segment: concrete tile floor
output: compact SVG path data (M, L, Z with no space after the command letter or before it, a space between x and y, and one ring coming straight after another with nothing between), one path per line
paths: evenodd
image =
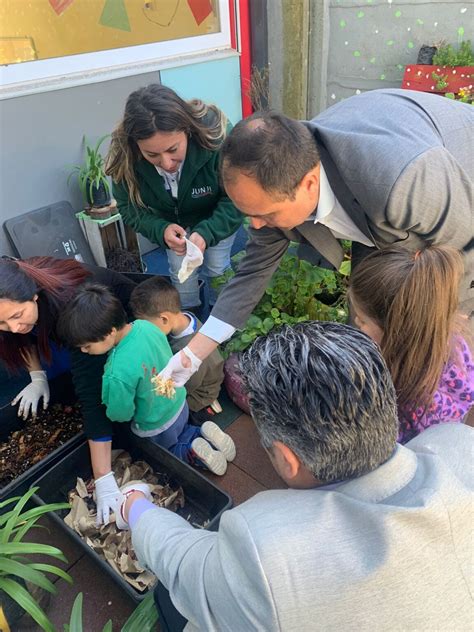
M118 587L105 572L86 555L79 551L72 540L49 519L43 523L47 528L38 530L30 537L38 542L51 544L60 548L68 559L68 564L58 564L70 572L75 584L69 585L61 579L58 584L58 595L52 599L47 613L58 632L62 632L64 623L68 622L72 605L77 593L83 592L83 620L85 632L101 632L107 620L112 619L114 632L118 632L135 607L133 600ZM208 478L231 495L234 505L240 504L257 493L267 489L284 488L283 482L276 476L266 453L262 448L252 419L246 415L242 415L226 430L233 436L237 449L237 455L235 461L229 465L226 475L221 478L207 473ZM40 629L33 623L29 625L22 621L13 632L36 632Z

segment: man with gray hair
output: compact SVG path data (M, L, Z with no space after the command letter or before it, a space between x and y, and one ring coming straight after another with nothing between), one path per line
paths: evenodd
M140 492L133 493L123 502L122 513L131 526L133 543L140 559L169 590L173 603L188 622L186 630L222 631L391 630L468 630L472 623L472 470L473 430L459 423L430 428L403 447L397 444L396 395L388 370L376 344L363 333L348 326L332 323L309 322L280 328L257 340L244 355L240 366L248 389L251 410L263 443L277 472L291 489L265 491L224 514L217 533L194 529L178 515L149 503Z

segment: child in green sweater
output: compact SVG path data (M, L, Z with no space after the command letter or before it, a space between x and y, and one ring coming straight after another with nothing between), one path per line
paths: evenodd
M202 324L191 312L181 311L181 307L179 294L175 287L163 277L155 276L144 281L133 289L130 300L130 306L136 318L143 319L154 324L167 336L172 352L176 353L184 347L200 328ZM215 351L203 361L199 369L185 385L190 413L190 419L193 424L199 426L222 409L217 399L219 394L224 377L224 361L219 351Z
M152 381L173 355L165 335L156 327L146 320L136 320L131 323L127 322L127 316L120 302L106 287L96 284L91 284L84 287L68 305L60 317L60 328L62 336L69 345L79 347L83 353L98 355L108 353L102 384L102 399L109 420L117 422L130 422L134 433L168 449L179 458L191 464L203 467L218 475L223 475L227 468L227 462L235 458L235 446L230 436L222 432L216 424L208 421L201 428L188 424L189 411L184 387L176 388L173 397L169 398L156 394Z

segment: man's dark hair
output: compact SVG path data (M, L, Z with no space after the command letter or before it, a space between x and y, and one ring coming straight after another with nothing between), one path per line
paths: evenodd
M223 143L220 155L222 180L224 184L232 182L237 172L241 172L245 175L254 179L264 191L277 197L294 199L295 192L306 174L319 164L319 155L315 140L309 129L302 123L275 112L258 112L247 118L240 121L232 130Z
M121 329L127 324L127 315L119 299L105 286L98 284L86 284L68 304L61 313L57 328L58 334L63 341L72 347L78 347L88 343L102 341L114 328Z
M130 300L130 306L135 317L138 318L155 318L164 312L179 313L181 309L179 294L175 287L168 281L164 278L159 276L155 276L142 282L133 289Z
M327 322L304 322L291 327L286 325L257 340L242 356L240 368L249 396L250 409L265 448L270 449L276 440L288 446L320 482L328 483L356 477L375 469L389 458L395 447L398 430L396 395L390 374L378 347L368 336L350 326Z

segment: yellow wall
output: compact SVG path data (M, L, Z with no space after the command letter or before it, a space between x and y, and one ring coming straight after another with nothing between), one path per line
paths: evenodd
M217 32L220 28L214 1L206 0L0 0L0 64L14 63L34 59L43 59L169 40ZM214 10L198 25L192 7L200 20L207 12L212 3Z

